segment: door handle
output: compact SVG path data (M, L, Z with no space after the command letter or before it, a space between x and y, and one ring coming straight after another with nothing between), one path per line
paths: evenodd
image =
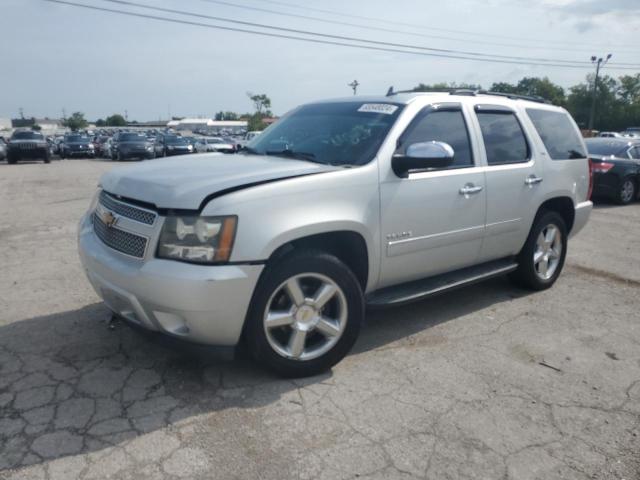
M483 186L477 186L471 183L467 183L469 184L465 184L461 189L460 187L459 194L467 196L473 194L479 193L483 190Z
M537 184L541 183L543 180L543 178L535 176L536 175L529 175L525 180L525 185L531 186Z

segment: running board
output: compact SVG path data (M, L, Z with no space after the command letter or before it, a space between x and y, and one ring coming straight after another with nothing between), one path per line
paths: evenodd
M509 273L517 269L518 265L512 258L508 258L489 262L443 274L386 288L372 292L366 296L366 304L371 307L394 306L420 300L494 277Z

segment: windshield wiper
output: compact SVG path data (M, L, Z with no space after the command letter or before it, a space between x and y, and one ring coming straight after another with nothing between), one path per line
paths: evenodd
M289 158L300 159L310 161L315 161L315 154L307 152L301 152L295 151L288 149L272 151L266 151L265 154L275 156L281 156Z

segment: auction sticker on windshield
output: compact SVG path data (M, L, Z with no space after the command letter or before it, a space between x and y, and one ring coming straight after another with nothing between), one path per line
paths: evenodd
M398 106L390 104L363 104L358 110L358 112L379 113L388 115L392 115L398 108Z

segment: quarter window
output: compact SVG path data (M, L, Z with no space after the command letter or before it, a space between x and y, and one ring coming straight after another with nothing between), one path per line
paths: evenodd
M529 157L529 147L519 122L514 113L505 111L495 112L488 111L484 112L479 111L477 114L484 142L487 158L488 165L497 165L526 162Z
M473 160L467 127L462 113L459 109L453 110L433 110L429 108L419 114L402 136L399 147L396 153L404 154L408 146L415 143L438 141L449 144L454 149L454 159L452 165L447 168L457 168L473 166Z
M568 114L560 112L536 109L525 109L528 115L542 140L549 155L554 160L586 158L587 155L574 123Z

